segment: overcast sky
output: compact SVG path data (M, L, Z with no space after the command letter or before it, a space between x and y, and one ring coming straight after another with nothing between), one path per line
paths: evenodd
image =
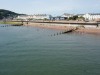
M31 14L43 14L41 13L56 15L60 15L64 13L73 13L71 14L76 13L74 14L79 13L99 13L100 11L100 0L0 0L0 9L5 9L13 11L18 13Z

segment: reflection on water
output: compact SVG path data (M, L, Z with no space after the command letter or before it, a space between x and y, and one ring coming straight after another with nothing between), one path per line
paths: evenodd
M14 26L2 27L6 25L0 25L0 75L100 75L100 58L99 60L100 54L100 36L91 35L83 34L75 34L77 33L69 34L63 34L54 36L50 36L56 34L61 32L62 31L46 29L30 27L20 26L16 27Z

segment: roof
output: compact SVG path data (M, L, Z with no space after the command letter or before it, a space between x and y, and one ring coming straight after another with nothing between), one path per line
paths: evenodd
M78 14L76 15L82 16L85 14Z
M100 15L100 13L89 13L87 14L94 15Z
M64 13L63 15L67 16L71 15L75 15L74 14Z

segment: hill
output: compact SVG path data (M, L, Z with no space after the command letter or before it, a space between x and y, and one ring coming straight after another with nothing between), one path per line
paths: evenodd
M19 15L23 15L21 14L20 14L7 10L4 9L0 9L0 19L9 18L13 18Z

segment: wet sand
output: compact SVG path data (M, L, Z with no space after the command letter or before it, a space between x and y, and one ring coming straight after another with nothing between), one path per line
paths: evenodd
M76 31L76 32L83 33L92 34L96 34L100 35L100 29L96 28L81 28L77 30Z
M27 26L40 27L40 28L53 29L62 30L66 30L71 28L75 28L74 27L70 27L65 25L61 25L57 24L58 25L52 24L47 24L43 23L45 24L41 23L29 23L28 25L26 24L23 25Z
M39 23L29 23L28 25L26 24L23 25L28 26L38 27L42 28L51 29L64 30L64 31L67 30L72 29L77 27L68 26L65 24L61 25L63 24L53 24ZM100 34L100 27L98 28L80 28L74 32L82 33L93 34Z

